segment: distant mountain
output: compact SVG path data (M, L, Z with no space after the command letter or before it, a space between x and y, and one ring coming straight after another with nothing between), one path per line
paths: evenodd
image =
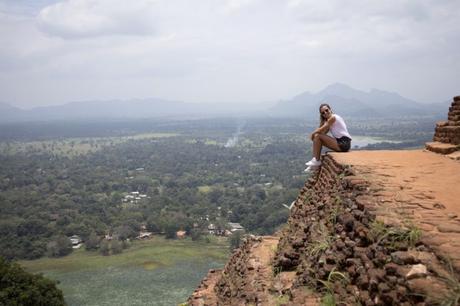
M39 107L31 110L30 112L41 117L52 119L69 118L67 119L118 118L143 118L163 116L174 115L181 112L186 113L193 111L193 107L185 103L177 101L170 101L152 98L153 99L125 100L89 101L73 102L62 105L45 107Z
M24 111L20 109L12 106L6 103L4 103L0 102L0 119L12 116L17 116L19 115Z
M403 97L396 93L373 89L367 92L354 89L347 85L339 83L335 83L316 93L305 92L296 96L291 99L274 103L268 102L256 104L252 103L190 103L167 100L157 98L122 100L90 101L73 102L56 106L38 107L28 110L17 108L0 102L0 123L22 121L75 120L125 119L163 117L188 118L244 115L261 116L317 118L318 114L318 106L324 102L329 103L335 112L345 116L366 118L375 117L389 117L418 115L433 115L443 117L449 103L423 104Z
M296 96L289 100L279 102L278 104L271 108L270 112L276 116L313 117L318 115L318 108L321 103L326 103L330 104L334 111L347 116L358 117L388 117L418 115L433 115L444 114L447 103L431 104L423 104L404 97L396 93L373 89L369 92L366 92L354 89L345 84L336 83L328 86L316 94L306 92Z

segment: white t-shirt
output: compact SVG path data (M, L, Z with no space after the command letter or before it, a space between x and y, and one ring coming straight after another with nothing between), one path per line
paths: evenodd
M330 131L334 138L340 138L344 136L345 136L351 139L351 137L348 131L345 123L343 119L339 115L335 114L332 115L335 117L335 121L333 125L331 126Z

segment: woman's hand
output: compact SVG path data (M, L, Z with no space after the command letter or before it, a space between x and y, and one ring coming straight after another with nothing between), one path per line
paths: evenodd
M310 136L310 140L313 141L314 137L316 134L314 131Z

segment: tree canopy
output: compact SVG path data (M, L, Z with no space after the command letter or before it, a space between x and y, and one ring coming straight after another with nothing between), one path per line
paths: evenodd
M56 283L38 274L32 274L25 271L23 269L19 264L10 262L0 256L0 305L19 306L56 306L65 305L62 291L56 287Z

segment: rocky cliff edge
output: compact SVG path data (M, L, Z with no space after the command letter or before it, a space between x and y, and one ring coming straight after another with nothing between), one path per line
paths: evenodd
M275 236L246 237L242 246L234 252L223 270L211 270L188 300L188 305L458 305L460 298L460 161L426 150L404 151L358 151L346 153L331 153L324 156L321 169L306 181L296 200L285 228Z

